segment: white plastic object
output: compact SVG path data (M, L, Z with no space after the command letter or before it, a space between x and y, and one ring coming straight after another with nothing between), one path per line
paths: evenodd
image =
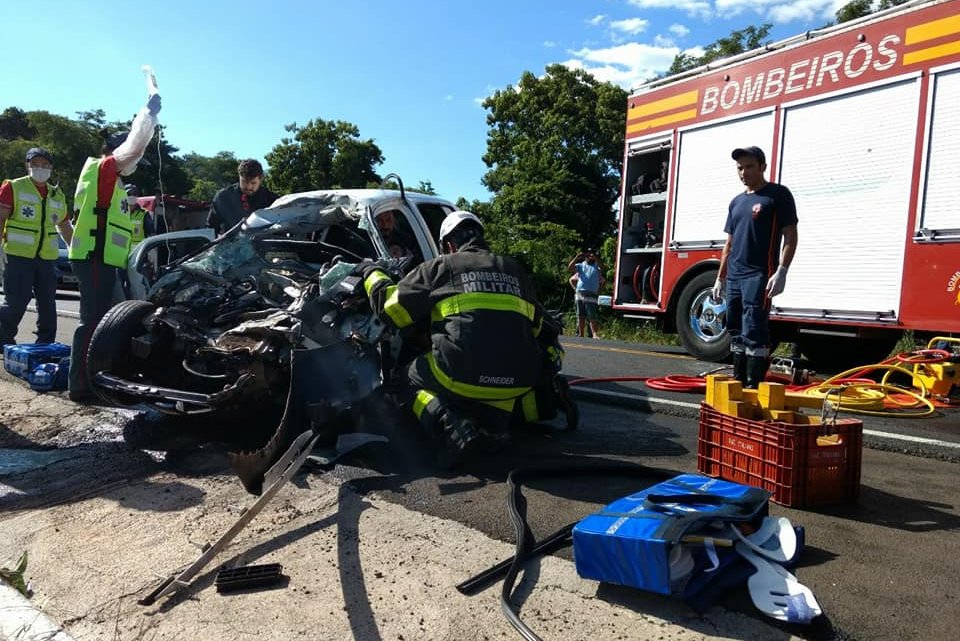
M757 530L746 537L734 524L730 526L736 538L756 553L770 560L782 563L791 561L797 553L797 534L788 518L782 517L765 517Z
M148 95L152 96L159 93L158 86L154 71L150 65L142 65L141 68L145 76Z
M754 604L761 612L775 619L795 623L808 623L814 618L822 613L821 607L810 589L799 582L796 577L778 564L769 562L757 555L742 541L736 544L736 551L756 568L757 572L750 576L747 583L749 593Z

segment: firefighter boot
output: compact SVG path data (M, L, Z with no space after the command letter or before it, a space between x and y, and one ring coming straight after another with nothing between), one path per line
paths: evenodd
M764 382L769 363L768 357L764 356L746 356L746 382L745 387L755 389L758 387L759 383Z
M747 356L742 352L735 351L732 353L733 361L733 377L742 383L743 387L748 387L747 380Z
M442 432L437 447L435 462L442 469L452 469L461 463L465 455L474 450L481 440L481 436L478 430L469 420L447 406L440 413L439 422Z

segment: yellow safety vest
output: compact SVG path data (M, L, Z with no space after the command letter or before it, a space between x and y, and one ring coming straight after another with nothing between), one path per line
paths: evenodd
M117 267L126 267L133 232L125 192L119 179L116 180L110 202L105 208L100 208L97 201L101 159L88 158L79 177L75 199L75 207L78 211L71 243L69 249L69 259L74 260L88 259L100 254L105 264Z
M13 209L6 223L6 238L3 243L3 250L10 255L27 258L41 258L47 260L56 260L59 254L58 233L56 225L65 219L67 215L66 202L62 190L51 185L47 185L47 197L42 197L31 178L27 176L10 181L13 194Z
M129 213L132 227L131 244L130 249L131 253L138 244L144 240L145 236L144 220L147 213L145 209L140 208Z

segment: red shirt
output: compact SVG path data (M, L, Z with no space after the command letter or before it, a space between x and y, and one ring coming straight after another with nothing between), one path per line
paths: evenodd
M0 204L12 209L14 204L13 188L9 182L4 182L0 188ZM38 185L34 183L41 197L45 198L47 194L47 184Z

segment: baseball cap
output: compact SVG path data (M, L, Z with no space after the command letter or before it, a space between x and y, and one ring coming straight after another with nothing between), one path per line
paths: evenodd
M53 160L52 155L45 149L41 147L34 147L29 149L26 153L26 161L28 162L34 158L39 157L44 158L52 164Z
M753 157L761 164L766 164L765 155L762 149L756 146L748 146L746 147L734 149L731 154L732 159L736 160L745 155Z
M468 221L474 222L482 228L483 226L479 218L471 212L459 210L450 213L444 219L441 225L438 237L441 242L446 237L451 233L462 223Z

